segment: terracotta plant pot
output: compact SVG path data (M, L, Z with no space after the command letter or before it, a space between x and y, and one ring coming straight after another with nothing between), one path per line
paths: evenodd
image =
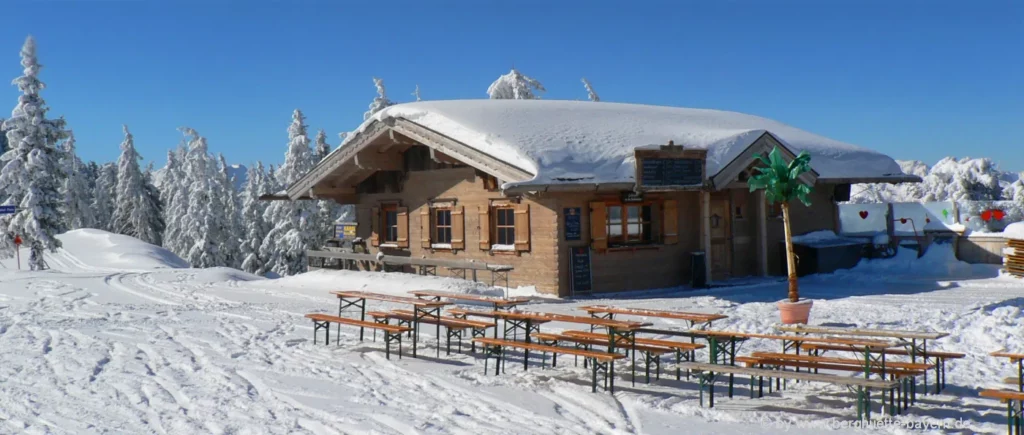
M781 318L782 324L807 324L809 319L809 315L813 304L813 300L804 299L794 303L787 300L777 302Z

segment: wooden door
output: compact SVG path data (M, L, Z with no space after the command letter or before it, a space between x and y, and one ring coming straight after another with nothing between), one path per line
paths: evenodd
M732 240L730 205L729 197L720 197L712 196L710 204L710 220L709 225L711 236L710 261L712 280L724 280L730 278L732 254L731 250Z

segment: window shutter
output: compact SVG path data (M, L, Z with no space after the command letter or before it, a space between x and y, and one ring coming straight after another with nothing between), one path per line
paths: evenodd
M663 244L670 245L678 244L679 239L678 232L678 207L677 200L665 200L662 205L663 229Z
M530 251L530 227L529 204L520 204L515 207L514 216L514 241L516 251Z
M408 208L404 207L399 207L397 210L397 246L400 248L409 248L409 229Z
M380 243L380 235L379 237L381 220L380 211L379 207L371 207L371 223L370 227L371 229L370 240L371 246L377 247Z
M491 246L489 238L490 234L490 214L489 216L490 206L483 206L478 208L479 218L479 248L482 250L490 250L490 246Z
M607 208L605 202L596 201L590 203L590 228L591 248L596 251L603 251L608 248L607 225Z
M451 213L451 248L454 250L461 250L465 249L465 237L464 214L464 206L457 206L452 208Z
M432 228L430 223L432 209L427 206L423 206L420 213L421 221L421 248L431 248L431 243Z

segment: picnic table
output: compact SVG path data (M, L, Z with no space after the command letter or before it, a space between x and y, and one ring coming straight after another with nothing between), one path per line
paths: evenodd
M365 321L366 299L409 305L413 307L413 358L417 357L417 348L420 319L426 317L441 318L441 308L451 304L448 302L430 301L412 297L406 297L361 291L336 291L332 292L339 300L339 318L345 310L359 308L361 321ZM440 322L436 325L439 342L437 347L438 357L440 349ZM363 340L364 328L360 326L360 340Z
M440 301L442 298L450 300L466 301L490 304L494 310L503 309L510 309L515 306L528 303L530 299L521 297L515 298L506 298L502 297L478 295L434 290L415 290L408 293L420 298L431 298L436 301Z
M585 316L579 316L563 314L532 312L516 312L494 311L493 315L504 320L507 326L505 332L506 338L510 330L514 332L519 329L525 330L527 343L531 342L530 333L539 328L534 328L535 324L551 322L553 321L598 326L606 328L608 332L608 353L614 353L617 341L621 340L629 343L628 350L632 353L636 345L635 336L636 330L646 326L650 326L650 323L603 319ZM635 385L635 364L633 370L633 381Z
M776 330L801 334L820 334L836 336L866 337L875 338L886 338L895 339L900 345L904 347L912 362L916 362L918 355L922 358L924 363L929 363L929 358L935 358L936 375L935 392L939 393L945 381L945 374L944 365L945 359L943 355L948 353L928 351L928 340L936 340L948 336L948 333L931 331L898 330L880 329L870 329L849 327L794 325L775 325ZM927 392L928 379L926 371L924 376L925 392ZM892 350L885 353L894 354Z
M1016 379L1018 386L1018 391L1024 392L1024 354L1001 351L991 352L990 356L1009 359L1011 363L1016 363L1018 375Z
M701 329L705 329L711 326L712 321L728 318L727 315L676 311L648 309L624 308L602 305L578 307L578 309L586 311L592 316L600 318L613 319L615 314L625 315L651 317L680 320L688 322L690 329L696 328Z
M788 349L793 349L799 354L800 343L821 343L848 347L850 350L863 353L865 378L869 378L873 367L880 368L884 378L885 354L880 352L880 358L872 358L872 350L880 350L900 346L891 342L879 340L856 339L772 334L709 330L690 330L692 334L705 338L708 342L710 363L715 364L735 365L736 351L736 343L749 339L769 339L782 341L784 354ZM729 397L733 396L733 379L730 373Z

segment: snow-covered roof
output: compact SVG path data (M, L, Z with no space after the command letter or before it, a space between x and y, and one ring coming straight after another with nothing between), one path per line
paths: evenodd
M396 105L377 112L360 127L359 132L375 121L403 118L444 135L533 175L533 179L507 185L525 184L602 183L634 182L634 149L667 144L670 140L684 148L707 149L707 176L714 176L767 131L795 153L805 150L812 155L811 165L821 180L901 180L906 178L899 165L890 157L878 152L813 134L766 118L729 111L584 101L526 100L453 100L415 102Z

